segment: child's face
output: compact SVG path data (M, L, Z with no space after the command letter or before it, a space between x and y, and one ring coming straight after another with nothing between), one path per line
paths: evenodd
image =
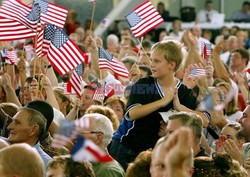
M152 76L155 78L160 79L165 77L170 74L170 72L172 69L171 62L166 61L166 60L163 53L158 52L156 51L152 51L151 57L152 61L151 67L152 71Z
M58 166L55 168L48 168L46 175L46 177L65 177L64 171L62 167Z

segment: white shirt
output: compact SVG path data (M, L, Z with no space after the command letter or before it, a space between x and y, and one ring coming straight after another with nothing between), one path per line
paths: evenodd
M172 39L179 41L181 41L182 35L183 37L183 32L181 31L179 31L177 36L174 32L172 32L168 35L171 36Z
M212 17L214 14L218 14L218 11L214 10L209 11L205 10L202 10L198 13L197 18L199 19L200 23L203 23L208 22L209 24L209 21L207 21L207 14L208 16L208 17L210 20L211 23Z
M230 53L229 51L226 52L221 54L220 57L223 63L227 64L227 63L229 59Z
M53 108L54 117L53 120L58 127L62 119L63 121L65 118L63 113L57 109L55 108Z

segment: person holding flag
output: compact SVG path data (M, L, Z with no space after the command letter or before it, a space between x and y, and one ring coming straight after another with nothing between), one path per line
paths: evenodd
M159 42L154 45L151 50L152 66L152 75L141 79L132 86L131 94L128 100L124 118L115 134L110 147L110 153L126 170L127 164L134 160L137 155L142 151L153 148L156 142L159 138L158 134L160 127L160 122L162 118L159 112L166 112L172 109L179 111L194 112L202 118L203 122L203 126L207 126L208 121L202 112L194 111L198 105L198 102L192 91L182 84L178 79L174 77L175 73L179 68L183 58L180 45L172 41L167 42Z

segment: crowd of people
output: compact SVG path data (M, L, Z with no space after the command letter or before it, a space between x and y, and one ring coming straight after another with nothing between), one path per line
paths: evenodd
M250 40L246 30L235 27L231 29L223 27L220 34L211 38L206 30L202 30L198 25L194 25L192 29L181 30L181 20L175 20L171 31L162 30L155 42L148 34L139 44L134 38L129 28L124 28L117 34L110 34L105 37L96 36L88 27L82 28L76 18L76 11L71 11L65 26L65 31L84 53L88 53L90 61L81 63L82 82L80 86L82 90L80 97L64 88L72 76L73 70L61 76L54 69L46 56L38 59L23 48L27 45L35 42L31 39L19 41L0 42L0 48L14 49L18 57L18 62L14 64L5 63L1 54L0 101L0 177L7 177L107 177L196 177L245 177L250 176L250 108L249 101L250 71L249 52ZM57 148L52 144L63 120L71 122L90 119L89 125L80 130L80 134L92 142L113 160L109 162L75 161L72 157L72 152L76 143L76 138L71 138L64 147ZM124 77L116 74L110 69L100 69L98 64L100 47L104 48L116 58L123 63L129 72L129 77ZM105 91L107 84L113 90L112 94L105 94L103 99L96 98L97 90L103 86ZM204 44L210 44L211 48L204 48ZM164 18L168 16L167 12L163 10ZM204 15L199 15L201 19L207 20ZM206 7L211 8L210 0ZM235 18L239 16L237 12Z

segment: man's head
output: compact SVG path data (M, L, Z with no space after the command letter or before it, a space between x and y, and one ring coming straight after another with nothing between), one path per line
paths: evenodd
M31 92L32 88L38 87L37 86L38 83L37 82L39 79L40 76L40 80L43 76L41 76L35 75L34 79L33 77L27 77L25 83L24 87L23 92L24 103L25 105L32 101ZM46 93L45 89L43 89L42 88L41 93L44 98L46 98ZM41 83L39 86L39 90L41 87Z
M150 53L142 53L139 58L139 65L141 66L142 65L146 66L151 67L152 61L150 59Z
M227 49L231 52L236 49L237 49L238 45L238 40L236 36L230 36L227 41Z
M86 161L80 163L72 160L70 157L66 156L56 156L58 157L54 157L51 161L49 161L47 169L46 177L61 177L65 176L70 177L95 177L95 176L91 163L90 163Z
M243 49L237 49L232 52L230 64L231 64L231 67L236 67L238 68L239 66L242 70L243 71L246 67L249 61L249 54L247 50L242 48ZM239 72L241 72L240 70Z
M111 122L106 116L96 113L92 114L86 114L80 119L89 118L90 120L90 126L86 131L82 132L84 136L91 140L96 144L103 149L106 149L112 138L113 134L113 127Z
M207 0L205 4L205 8L207 11L211 11L213 8L213 4L211 0Z
M13 120L9 125L8 127L7 127L10 132L8 139L8 140L11 144L18 143L26 143L32 146L33 146L39 141L42 139L46 130L46 120L43 115L39 112L30 108L22 107L13 118Z
M110 34L109 36L108 34L107 41L107 49L111 52L115 52L116 53L118 49L119 45L119 39L116 35L112 34Z
M25 107L33 109L41 113L45 117L46 121L46 133L49 129L49 125L50 126L52 122L54 117L54 113L53 108L51 105L44 101L38 100L34 100L36 101L33 101L27 104Z
M181 52L181 47L178 43L171 41L167 42L159 42L155 44L152 48L151 53L152 65L151 63L152 73L153 77L160 79L164 78L168 75L173 73L177 71L181 64L183 57L182 50Z
M129 28L123 28L120 33L121 37L122 40L124 37L132 37L131 32Z
M165 6L163 2L159 2L157 5L157 9L161 15L164 11L165 9Z
M162 154L163 151L161 150L165 147L163 147L163 143L167 140L168 136L169 135L166 135L158 140L153 150L152 154L152 158L150 166L150 171L151 177L160 177L164 176L164 174L166 167L164 162L165 160L165 154Z
M81 106L79 108L80 114L83 115L84 115L85 111L92 105L96 104L93 98L95 92L95 88L94 88L90 85L86 85L84 88L84 89L81 95Z
M136 47L136 44L133 38L129 37L123 37L120 43L120 50L132 50L133 52L135 45Z
M36 150L27 144L15 144L17 145L12 145L1 150L0 153L0 176L3 177L44 177L44 165L42 160L40 156Z
M129 72L130 70L134 64L135 62L136 64L137 58L138 57L132 56L127 56L121 59L121 60L124 64L126 67Z
M243 2L242 6L242 10L244 13L248 13L250 9L250 2L248 1L244 1L246 2Z
M244 136L247 140L249 143L250 139L250 105L248 105L243 112L243 115L238 121L241 125L242 126L239 132L240 135Z
M200 117L195 114L191 113L183 112L179 113L177 113L170 116L169 117L169 121L167 127L167 132L170 133L171 133L181 127L186 126L190 128L193 132L194 142L199 144L201 139L202 131L202 122Z
M191 32L192 32L193 35L198 38L201 36L202 32L201 27L198 25L194 25Z
M181 29L181 21L179 19L175 19L177 20L174 20L172 24L173 28L174 33L175 32L179 32Z
M242 147L243 143L245 143L245 137L239 134L239 131L241 128L240 124L236 123L230 123L223 127L223 129L221 131L221 135L224 135L228 138L226 139L230 139L233 140L238 147Z

